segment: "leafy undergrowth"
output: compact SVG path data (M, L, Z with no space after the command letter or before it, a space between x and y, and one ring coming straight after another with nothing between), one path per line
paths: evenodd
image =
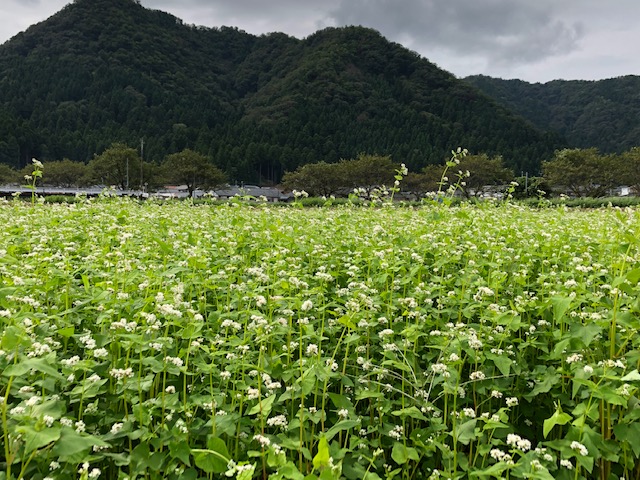
M256 478L289 479L560 478L638 478L640 474L640 410L638 406L640 322L639 214L636 209L570 210L555 208L536 210L512 205L446 208L351 208L313 209L138 203L125 200L97 200L74 204L32 205L16 202L0 205L0 347L1 479L147 479Z

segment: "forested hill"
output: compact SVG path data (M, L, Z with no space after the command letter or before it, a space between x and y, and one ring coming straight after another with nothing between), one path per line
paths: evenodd
M234 179L250 181L277 181L283 173L305 163L353 158L360 152L388 155L416 170L428 163L440 163L451 149L461 145L473 152L504 155L506 162L518 170L534 171L562 143L560 137L540 131L472 87L400 45L388 41L375 31L363 27L328 28L301 40L278 33L256 37L232 27L209 28L187 25L168 13L146 9L133 0L77 0L47 20L32 27L0 46L0 162L21 166L31 158L86 161L117 140L136 147L144 137L144 159L160 161L165 155L188 147L207 154Z
M564 137L572 146L582 148L597 147L604 153L618 153L640 145L640 76L627 76L597 81L568 81L558 80L542 84L538 83L533 84L518 80L506 80L484 76L473 76L464 79L511 110L521 115L539 128L556 132Z

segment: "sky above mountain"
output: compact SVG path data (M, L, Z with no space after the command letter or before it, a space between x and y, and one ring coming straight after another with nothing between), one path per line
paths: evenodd
M327 26L361 25L377 29L387 38L405 46L459 77L480 74L503 78L517 78L531 82L544 82L555 79L575 79L594 80L632 74L640 76L640 63L637 58L637 47L640 43L640 1L636 0L534 0L232 0L140 0L143 6L168 12L180 18L186 23L211 27L224 25L237 27L249 33L260 34L278 31L301 38ZM44 20L62 8L70 0L2 0L0 7L0 42L4 42L31 25Z

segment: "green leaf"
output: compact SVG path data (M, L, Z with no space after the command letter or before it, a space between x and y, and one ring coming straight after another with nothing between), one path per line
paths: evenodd
M1 339L0 346L5 350L12 351L19 345L21 341L25 336L22 330L13 325L10 325L3 329L3 334Z
M463 445L467 445L476 438L475 429L477 423L477 419L471 419L459 425L455 432L455 436L454 437L455 441L462 443Z
M327 440L331 440L335 435L341 431L348 430L356 427L360 425L360 421L352 419L347 419L338 422L334 425L327 431L325 435Z
M60 372L48 362L48 357L44 357L42 358L33 358L21 360L19 363L10 365L3 371L3 376L22 376L33 370L35 370L58 379L64 378Z
M191 449L196 466L208 473L222 473L226 472L228 468L227 466L230 460L230 456L225 443L222 439L210 435L207 441L208 449Z
M207 439L207 445L208 449L213 451L227 459L231 458L229 453L225 442L221 438L211 435L209 435Z
M621 406L623 407L627 405L627 399L619 394L608 385L604 385L599 388L592 393L594 397L603 399L610 404L615 405Z
M131 465L133 472L141 475L148 470L149 466L149 459L150 455L149 444L145 442L142 442L135 447L131 453L129 463Z
M62 328L57 330L57 334L63 337L68 338L69 338L73 336L75 332L75 330L74 326L67 326L69 327Z
M406 447L403 443L395 442L393 446L391 456L394 461L400 465L404 464L409 460L419 461L419 456L416 449L410 447Z
M364 478L363 476L363 480L382 480L381 477L374 472L369 471L367 472L366 472Z
M227 471L227 467L225 463L225 469L220 469L220 459L216 458L205 451L200 451L196 452L192 451L194 457L195 465L202 470L207 473L223 473Z
M109 447L109 444L93 436L78 433L74 430L70 428L65 428L62 431L59 439L53 447L52 452L54 456L60 457L61 461L65 461L73 462L83 457L94 446L105 447Z
M594 459L592 456L588 456L576 455L576 463L586 469L589 473L592 473L594 465Z
M499 478L503 478L501 474L503 472L511 466L505 462L499 462L486 469L482 470L477 470L469 473L470 478L480 477L484 478L491 477Z
M319 440L318 447L318 452L314 457L312 462L314 469L329 468L330 460L329 447L327 439L323 434Z
M204 323L190 323L184 328L179 332L178 331L177 335L184 339L191 339L199 335L203 327Z
M310 370L307 370L301 379L297 380L301 383L302 392L305 396L310 394L314 390L316 383L316 377L312 374Z
M251 464L250 468L244 470L240 473L237 475L236 480L252 480L255 469L255 464Z
M487 353L486 358L492 360L494 364L498 369L502 375L507 376L509 375L512 363L511 359L505 355L494 354L492 353Z
M561 379L561 375L556 373L550 373L554 370L550 367L547 371L547 374L541 382L536 383L536 384L532 391L523 396L527 399L532 399L539 394L549 392L555 385L559 383Z
M571 415L563 412L559 404L558 404L557 408L553 415L549 418L544 421L543 426L543 434L544 438L546 438L555 425L564 425L573 419L572 418Z
M556 296L551 298L551 300L553 307L553 314L555 322L558 322L562 320L567 310L569 309L572 298Z
M169 244L154 236L153 240L157 243L161 250L163 254L170 254L174 251L173 250L169 245Z
M382 398L384 397L384 393L369 389L361 389L356 392L356 401L358 401L370 398Z
M38 449L58 440L60 438L61 432L60 427L55 427L45 428L39 431L30 426L20 426L16 428L16 432L20 433L23 437L24 443L25 454L28 454Z
M75 399L90 399L95 397L103 393L102 390L103 385L108 382L108 379L104 379L94 382L86 378L81 384L73 388L69 393L70 398Z
M404 363L400 362L396 360L386 360L381 363L382 364L380 365L385 367L390 366L398 370L403 371L408 373L412 373L413 372L411 368Z
M282 476L282 478L293 480L304 480L304 476L290 460L283 466L278 469L278 474Z
M626 276L628 281L633 284L637 284L640 280L640 268L629 271Z
M617 440L620 442L626 442L634 453L636 457L640 457L640 442L637 441L640 437L640 423L635 423L628 423L630 424L622 423L618 424L613 427L613 431Z
M391 411L392 415L398 416L402 418L410 417L419 420L427 421L428 420L417 407L413 406L412 407L404 408L399 410Z
M318 480L338 480L339 477L334 476L334 474L331 469L324 469L318 478Z
M334 393L328 393L329 397L336 408L341 409L353 410L353 406L351 402L347 398L346 396Z
M343 325L350 329L355 330L357 327L355 323L351 320L352 316L350 313L349 315L345 315L339 318L338 322Z
M169 442L169 450L171 457L178 459L187 466L191 466L190 455L191 451L188 444L185 440L177 441L174 440Z
M261 400L247 412L247 415L254 415L260 413L263 417L267 417L270 412L276 397L276 395L272 395L262 400Z
M602 327L595 323L589 323L585 325L581 324L574 324L571 329L570 333L572 338L576 338L581 340L585 347L589 346L594 339L600 334L602 333Z
M620 380L624 382L636 381L640 381L640 372L636 369L627 374L627 375L623 376Z

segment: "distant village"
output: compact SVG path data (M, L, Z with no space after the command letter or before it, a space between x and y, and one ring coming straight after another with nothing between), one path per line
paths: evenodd
M174 199L185 199L189 197L188 187L184 185L179 186L166 186L153 192L136 189L125 190L102 186L95 186L83 188L74 187L70 188L45 186L36 188L35 193L39 196L77 196L96 197L101 195L126 196L144 199L149 198ZM208 197L221 200L228 200L236 198L254 199L273 203L278 202L289 202L294 198L292 193L287 193L275 187L263 187L252 185L227 185L217 189L206 191L197 189L193 193L194 198L203 198ZM29 187L10 185L0 186L0 197L30 196L32 191Z

